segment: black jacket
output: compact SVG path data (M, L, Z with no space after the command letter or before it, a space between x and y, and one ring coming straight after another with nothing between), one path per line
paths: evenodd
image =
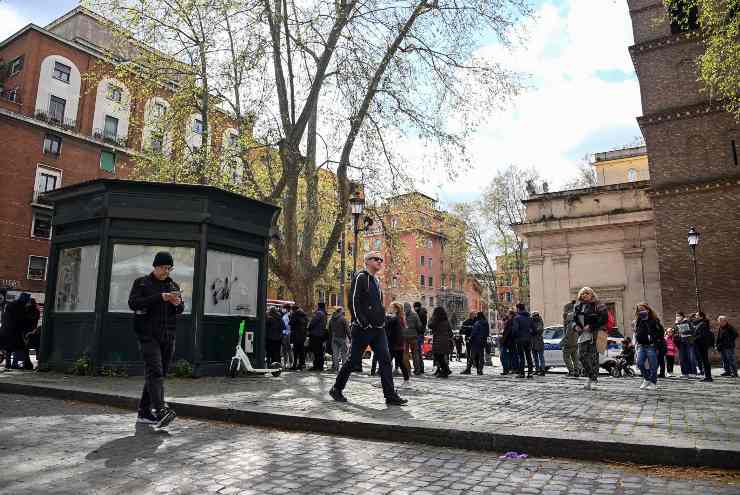
M291 342L294 343L298 342L300 343L304 343L307 336L308 317L303 310L297 309L291 313L289 320L291 331Z
M166 336L174 337L176 333L176 315L183 313L184 309L184 302L176 306L163 300L161 294L167 292L180 291L179 285L168 277L162 282L151 274L135 280L131 289L128 302L130 309L135 312L134 323L134 329L139 339L149 339L153 338L160 339Z
M31 328L32 324L29 320L29 313L24 302L16 300L7 304L3 316L2 326L0 329L0 339L1 347L5 349L14 351L19 350L25 347L23 339L23 335L36 327Z
M490 332L490 327L488 321L481 319L476 321L473 327L470 338L470 342L471 348L482 349L486 343L488 339Z
M282 319L281 315L269 312L267 316L266 323L266 336L267 340L274 341L282 341L282 334L284 327L284 323Z
M477 320L469 318L462 322L460 330L460 333L465 336L466 340L470 339L472 333L473 327Z
M352 323L358 325L364 329L371 327L378 328L385 328L385 311L382 300L382 294L377 279L365 270L361 270L357 275L353 281L351 289L351 295L349 303L349 308L352 315Z
M388 340L389 349L392 351L398 351L403 350L404 346L403 328L399 317L394 315L386 315L386 332Z
M664 330L660 322L653 319L639 319L635 321L635 341L641 345L652 345L657 346L663 340Z
M424 307L420 307L418 312L417 313L418 316L422 326L422 331L423 329L422 336L426 330L428 323L428 315L427 311Z
M714 348L715 338L708 321L706 320L699 319L694 321L695 328L696 332L696 336L695 345L703 349L709 349Z
M608 320L608 310L606 305L599 303L578 301L574 308L574 324L580 331L588 324L595 336L597 330L599 330L607 324Z
M718 350L731 349L735 349L735 342L737 338L738 334L734 327L728 323L725 327L719 327L718 332L716 346Z
M321 310L317 310L314 314L308 326L308 333L310 337L319 338L324 338L326 333L327 316L325 312Z
M534 323L527 311L520 311L514 318L512 324L512 334L513 340L517 343L521 343L530 342L535 331Z

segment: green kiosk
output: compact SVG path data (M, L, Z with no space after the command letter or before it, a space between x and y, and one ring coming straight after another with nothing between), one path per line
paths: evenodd
M253 344L249 359L260 367L265 360L264 337L267 282L267 256L273 220L279 209L272 205L208 186L102 179L65 187L46 194L46 199L54 205L54 217L40 355L40 369L67 370L75 360L87 355L98 372L104 369L124 370L129 374L144 374L133 326L133 314L128 305L128 296L133 280L151 272L154 254L164 249L172 253L175 263L171 277L180 285L186 309L178 319L175 360L185 359L192 365L194 376L225 374L236 345L242 320Z

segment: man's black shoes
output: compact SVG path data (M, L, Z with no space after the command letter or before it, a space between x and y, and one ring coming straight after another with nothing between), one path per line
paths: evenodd
M467 368L460 373L461 374L466 375L470 375L471 373L471 369L469 368Z
M165 407L159 411L156 417L157 422L156 425L159 428L163 428L169 425L176 417L175 413L171 408Z
M397 395L394 395L387 398L386 399L386 404L389 405L402 406L406 404L407 404L408 400L404 399Z
M141 410L138 412L137 423L140 424L145 424L154 425L158 423L157 417L149 410Z
M340 402L347 402L347 398L343 395L342 391L336 389L336 388L332 387L329 392L329 394L335 401Z

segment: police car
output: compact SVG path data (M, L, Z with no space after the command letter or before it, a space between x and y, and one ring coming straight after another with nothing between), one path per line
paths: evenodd
M546 327L543 332L545 361L547 370L554 367L565 367L562 352L561 341L564 335L564 327L560 325ZM599 354L599 361L600 365L611 359L615 359L617 355L621 352L623 336L616 328L610 331L607 340L607 348L605 352Z

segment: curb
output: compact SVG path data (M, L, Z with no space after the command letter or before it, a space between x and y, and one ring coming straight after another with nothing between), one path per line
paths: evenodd
M598 462L613 461L652 465L691 466L736 469L740 466L740 451L648 444L552 437L540 437L509 433L484 432L471 430L429 427L424 423L406 425L375 422L346 421L315 417L303 417L258 410L241 410L193 404L185 402L168 401L180 416L285 430L328 434L380 441L415 443L459 449L503 452L510 451L525 452L531 457L559 457ZM93 403L127 409L136 410L139 399L121 395L5 382L0 382L0 392L5 393L44 397Z

